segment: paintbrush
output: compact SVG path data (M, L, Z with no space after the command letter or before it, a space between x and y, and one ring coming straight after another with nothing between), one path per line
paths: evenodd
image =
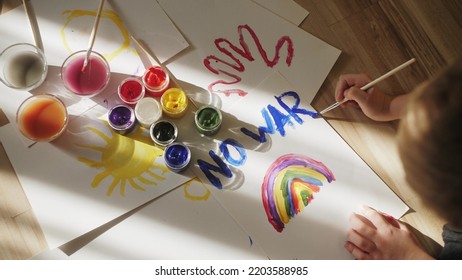
M417 59L413 58L412 59L391 70L385 74L376 79L372 81L360 88L361 90L365 91L369 89L373 86L406 67L415 62L416 60ZM326 108L318 113L315 117L318 117L327 112L331 110L336 108L349 100L345 99L344 100L337 102Z
M34 38L35 44L38 48L44 52L43 42L42 42L39 29L38 26L37 20L33 9L29 0L22 0L23 5L31 27L33 36Z
M91 54L94 43L95 40L98 27L105 0L100 0L100 4L96 15L95 20L90 37L90 38L85 58L84 63L82 67L82 72L85 72L88 62L89 58Z
M174 75L170 72L168 68L163 66L160 62L156 55L151 52L138 40L132 35L130 35L132 40L138 45L141 50L159 65L163 70L163 71L167 73L172 81L182 90L179 83L178 82ZM196 103L190 98L188 96L188 99L195 108L198 109L198 107Z

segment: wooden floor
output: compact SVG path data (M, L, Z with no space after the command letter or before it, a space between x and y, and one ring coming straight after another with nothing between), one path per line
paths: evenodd
M334 86L340 74L366 72L372 77L377 77L414 56L418 62L379 85L391 94L403 94L430 77L447 64L462 55L462 1L456 0L321 0L294 0L311 13L300 27L343 51L338 61L324 83L312 105L319 111L334 102ZM397 153L394 140L398 122L377 123L369 120L356 110L336 109L326 114L326 118L331 125L384 181L394 191L413 209L401 219L420 232L419 239L432 254L436 255L442 243L441 236L442 221L436 217L434 213L421 204L417 196L407 185ZM0 144L0 259L27 259L47 248L43 235L26 198L3 149ZM0 0L2 12L21 3L17 0ZM7 121L0 115L0 126Z

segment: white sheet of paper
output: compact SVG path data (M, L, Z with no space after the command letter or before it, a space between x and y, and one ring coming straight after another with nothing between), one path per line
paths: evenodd
M297 26L301 24L308 15L310 13L294 1L280 0L251 0L253 1L285 19Z
M270 259L347 259L352 257L343 247L349 225L348 218L351 212L356 211L363 205L368 205L397 217L403 215L408 208L347 144L341 138L323 118L315 119L299 110L315 111L311 106L297 95L282 95L287 92L300 92L276 71L265 80L238 104L225 113L223 118L224 126L213 140L205 137L200 141L189 143L195 152L193 171L205 182L217 186L213 179L219 179L223 189L211 188L213 194L217 199L243 227L248 233L263 249ZM294 213L280 233L269 221L265 208L268 204L263 199L263 179L270 174L276 176L283 173L269 168L274 162L276 167L286 167L295 171L294 155L310 158L325 165L333 174L336 179L329 184L326 180L313 195L313 200L297 214ZM198 160L203 160L223 171L211 157L208 151L214 151L233 175L228 178L212 170L212 180L208 179L204 172L199 168ZM257 141L241 132L242 126L258 134L257 127L273 128L271 132L266 134L267 141ZM315 176L302 169L298 174L286 173L287 178L291 180L310 180ZM268 201L279 199L288 203L281 194L269 197ZM287 156L287 161L276 163L281 156ZM276 184L270 187L274 192L282 186ZM302 203L300 198L291 198L293 202ZM265 122L264 112L269 118ZM207 138L212 144L205 144Z
M224 108L237 102L242 99L236 92L236 90L242 94L249 91L256 86L276 69L289 78L292 83L303 90L303 99L311 102L339 55L340 51L302 30L278 16L251 1L245 0L228 1L220 0L183 1L179 0L158 0L162 7L191 44L191 48L185 51L172 62L167 65L179 80L188 81L204 91L216 92L221 99ZM234 91L227 97L222 91ZM231 85L223 84L220 80L233 83ZM219 74L211 72L216 70Z
M30 148L18 144L18 135L11 123L0 128L0 138L40 225L50 248L55 248L101 225L190 180L193 176L187 173L179 174L172 172L165 166L162 156L163 151L153 146L151 139L147 137L141 128L134 132L129 137L120 135L112 131L103 119L108 110L105 106L113 106L109 104L98 105L70 122L65 133L51 143L37 143Z
M199 182L194 180L186 185L176 189L164 196L157 199L107 231L69 257L72 259L189 259L265 259L266 255L261 250L232 218L217 202L210 194L209 190Z
M134 2L123 0L110 0L109 2L115 11L119 14L128 30L138 39L142 39L145 44L154 52L161 63L165 62L189 46L189 45L178 29L174 26L157 1L149 0L138 0Z
M63 251L58 248L56 248L52 249L46 250L32 257L31 260L69 260L69 256L66 255Z

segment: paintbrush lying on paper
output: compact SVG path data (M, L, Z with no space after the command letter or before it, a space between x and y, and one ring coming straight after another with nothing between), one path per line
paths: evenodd
M83 72L85 72L88 62L89 58L91 54L94 43L95 40L98 27L105 0L100 0L100 4L96 15L95 20L90 37L86 55L85 58L84 63L81 70Z
M399 71L408 66L416 61L414 57L408 61L404 63L390 71L376 79L372 81L360 88L361 90L365 91L372 87L373 86ZM337 102L326 108L318 113L316 117L318 117L327 112L331 110L336 108L349 100L345 99L344 100Z

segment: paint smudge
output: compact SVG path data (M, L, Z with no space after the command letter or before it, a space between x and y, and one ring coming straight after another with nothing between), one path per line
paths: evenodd
M214 55L210 55L205 58L203 62L206 68L214 74L218 75L222 74L230 78L228 81L221 79L211 83L208 87L208 90L212 92L219 92L228 96L232 94L237 94L240 96L244 96L248 93L240 89L219 90L214 87L219 84L226 85L238 84L242 79L239 75L231 73L231 72L212 66L212 62L214 62L218 65L223 64L241 73L245 71L245 67L241 61L236 56L233 52L245 59L251 62L255 60L244 37L243 31L247 31L253 40L257 48L260 55L267 66L271 68L278 64L280 57L280 52L283 46L286 45L287 51L287 56L284 62L290 67L294 54L293 40L288 36L282 36L277 42L275 46L275 55L271 60L268 56L258 37L254 31L248 24L238 26L239 41L240 47L233 44L228 39L222 38L215 39L214 43L217 49L223 54L231 59L231 62L220 58Z
M322 163L302 155L287 154L278 158L270 167L266 173L262 185L262 201L269 221L278 232L282 232L286 224L299 213L313 200L314 194L320 191L320 186L323 186L323 182L331 182L335 180L333 173Z
M100 187L107 178L112 177L112 182L108 185L107 196L111 196L116 188L119 188L119 192L121 196L125 196L127 185L133 189L140 191L146 191L142 185L146 185L157 186L157 182L165 180L164 173L168 171L168 168L161 164L155 163L156 159L162 156L163 152L162 150L153 146L140 141L137 141L129 137L125 137L110 130L111 136L109 137L101 131L92 127L87 127L87 129L101 138L106 144L106 146L88 145L80 144L76 146L101 153L101 160L97 161L82 157L78 157L78 160L93 168L104 170L96 175L93 180L91 186L94 188Z

